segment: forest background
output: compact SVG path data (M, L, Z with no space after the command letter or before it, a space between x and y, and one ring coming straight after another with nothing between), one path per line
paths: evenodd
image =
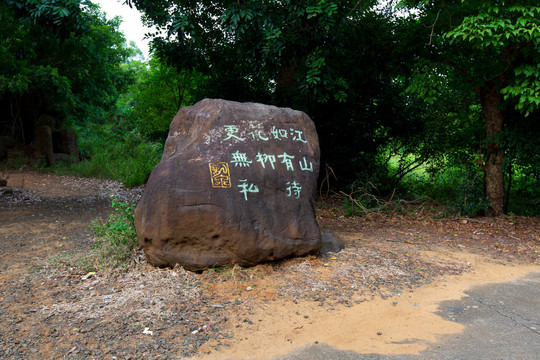
M341 191L348 214L379 207L381 200L427 198L446 207L446 214L479 215L513 214L539 216L540 210L540 9L535 1L426 0L378 1L287 0L277 1L178 0L172 1L125 0L125 6L136 6L143 14L143 22L153 28L150 60L143 60L134 43L128 44L119 29L119 19L107 20L99 7L88 0L1 0L0 13L0 135L16 139L18 151L10 152L6 165L14 168L28 165L52 171L117 179L132 187L143 183L160 159L169 124L179 108L207 98L266 103L305 111L317 126L322 151L320 185L322 195ZM83 161L50 166L42 161L32 162L27 150L34 142L40 115L54 116L57 126L76 130Z

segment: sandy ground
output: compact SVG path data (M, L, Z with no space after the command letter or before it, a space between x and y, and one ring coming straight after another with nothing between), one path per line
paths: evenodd
M532 271L540 271L539 265L493 263L478 255L462 253L455 260L470 263L473 269L461 275L447 276L412 291L407 291L383 300L379 297L348 308L342 308L337 312L319 311L317 304L309 303L293 305L286 302L256 309L254 317L260 319L253 332L247 333L243 328L234 333L234 338L245 339L228 350L207 354L196 359L271 359L289 352L297 348L313 344L324 343L341 350L349 350L362 354L418 354L430 344L436 344L445 335L458 335L465 329L461 324L441 318L437 313L440 302L457 300L467 296L464 291L478 285L506 282L520 278ZM424 256L439 257L441 253L425 252ZM200 350L210 349L210 343ZM307 319L303 314L309 314Z

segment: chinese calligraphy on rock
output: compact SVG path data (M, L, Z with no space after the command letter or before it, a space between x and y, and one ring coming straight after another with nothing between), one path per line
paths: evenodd
M304 156L300 161L295 156L285 152L278 154L263 153L259 150L253 159L246 153L241 152L238 150L230 154L229 162L214 162L209 164L212 186L215 188L231 188L231 173L229 168L229 164L242 168L249 168L253 165L257 165L264 169L276 170L277 165L284 166L286 171L294 173L296 171L295 164L298 164L299 171L313 172L313 164ZM222 142L233 142L260 141L264 142L273 141L290 141L306 144L303 131L293 128L286 129L273 126L266 132L262 123L249 123L249 126L242 127L238 125L224 125ZM248 195L251 196L259 192L259 187L254 183L248 181L248 179L239 179L237 186L245 201L248 201ZM299 181L292 179L283 184L283 188L287 197L300 199L302 187Z

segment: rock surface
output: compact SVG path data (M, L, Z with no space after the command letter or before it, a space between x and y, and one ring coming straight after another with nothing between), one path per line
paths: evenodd
M327 231L322 231L321 236L321 245L320 254L323 254L331 252L336 253L344 249L345 247L345 243L341 237L337 234L333 232Z
M75 131L70 129L60 130L52 130L48 125L41 125L36 132L36 150L34 155L36 159L45 159L49 165L53 165L58 161L79 161L79 152L76 135Z
M141 200L135 209L135 219L139 242L151 264L162 267L179 264L190 270L227 265L251 266L261 262L319 252L321 244L321 234L315 218L313 199L319 167L319 144L314 124L304 112L253 103L239 103L222 100L206 99L190 107L181 108L171 124L162 159L152 172Z
M36 141L36 152L35 154L36 158L46 160L49 165L55 164L54 158L53 145L52 132L49 126L44 125L37 128Z
M62 154L67 155L67 159L79 160L79 150L78 146L77 137L75 131L71 129L65 129L63 130L57 130L52 133L53 141L53 149L55 154L57 158Z

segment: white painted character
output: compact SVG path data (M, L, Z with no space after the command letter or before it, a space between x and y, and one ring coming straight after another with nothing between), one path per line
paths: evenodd
M239 129L237 125L224 125L225 130L227 137L223 140L226 141L231 139L235 139L241 141L245 141L245 138L241 138L241 137L237 135L239 133Z
M288 154L284 152L283 154L277 156L282 159L281 163L284 163L286 166L287 171L294 171L294 167L292 161L293 158L294 160L294 156Z
M232 159L230 162L235 164L235 167L239 166L242 167L250 167L252 161L248 159L246 153L240 153L239 151L235 151L237 152L232 153Z
M300 193L302 188L298 182L294 181L291 183L292 182L288 182L285 184L289 186L285 189L288 191L287 196L290 197L294 195L295 198L298 199L300 198Z
M262 155L259 151L256 156L256 161L258 161L261 165L264 169L265 168L265 164L268 162L272 168L273 169L275 169L274 164L276 162L276 158L275 155L263 154Z
M247 179L243 179L239 180L240 184L237 185L240 189L240 191L239 192L243 194L245 199L246 202L248 199L247 197L248 193L258 193L259 191L258 187L252 183L250 184L247 183Z

